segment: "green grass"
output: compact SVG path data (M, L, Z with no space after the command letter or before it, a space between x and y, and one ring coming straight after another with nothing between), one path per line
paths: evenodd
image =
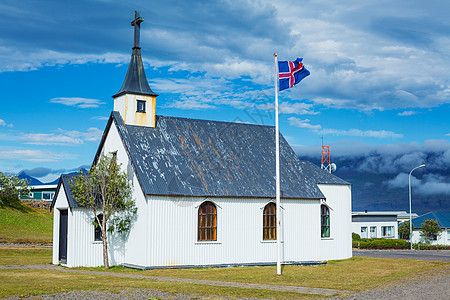
M353 291L361 291L390 284L393 282L444 266L450 266L450 263L427 261L396 259L354 257L349 259L329 262L325 265L315 266L283 266L283 276L276 276L276 267L248 267L181 269L160 269L141 271L120 267L111 268L111 272L137 273L144 275L176 277L202 279L212 279L216 280L255 283L264 283L310 287L326 288ZM103 268L84 268L94 270L103 270Z
M172 269L163 269L142 271L129 269L121 267L113 267L107 272L117 272L144 275L160 276L240 282L289 285L320 288L328 288L358 292L381 286L390 285L412 277L432 275L450 271L450 263L441 262L395 259L355 257L345 260L331 261L324 265L314 267L298 266L283 266L283 276L276 276L276 267L242 267L220 268ZM68 273L48 270L0 270L0 297L36 295L76 290L101 290L111 292L117 292L136 289L145 289L207 296L253 298L294 299L301 299L318 298L318 295L300 295L295 293L225 287L208 286L188 283L164 282L116 277L112 278L101 275ZM0 248L0 264L47 264L51 262L51 248L10 248ZM104 271L104 268L77 268L87 270Z
M145 290L157 290L174 293L192 294L200 296L208 296L249 298L294 299L306 299L317 298L317 295L303 295L295 293L285 292L276 292L264 290L241 289L237 288L208 286L189 283L167 282L127 278L113 278L100 275L65 273L56 271L40 270L0 270L0 298L12 296L24 297L30 295L38 295L77 290L83 291L90 290L100 290L115 293L136 289Z
M41 264L47 264L51 263L52 259L52 248L32 247L0 247L0 265L18 265Z
M36 209L24 206L19 209L10 207L0 208L0 242L5 243L52 243L52 229L53 219L52 214L48 210Z

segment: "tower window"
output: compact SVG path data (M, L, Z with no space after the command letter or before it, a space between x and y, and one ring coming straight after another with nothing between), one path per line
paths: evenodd
M146 102L141 100L137 100L137 112L141 112L144 113L146 112L145 108L145 104Z

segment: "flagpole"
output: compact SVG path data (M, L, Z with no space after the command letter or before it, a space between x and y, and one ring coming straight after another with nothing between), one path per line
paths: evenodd
M280 167L279 144L279 130L278 109L279 111L278 102L278 70L277 53L274 53L275 73L275 131L276 153L276 221L277 227L276 225L277 247L277 275L281 275L281 227L280 229L281 223L280 198Z

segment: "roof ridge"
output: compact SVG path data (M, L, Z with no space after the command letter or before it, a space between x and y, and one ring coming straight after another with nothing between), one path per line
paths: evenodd
M241 122L226 121L216 120L200 119L196 118L180 117L176 116L172 116L156 115L157 118L174 119L180 119L196 121L207 122L222 123L235 124L242 125L259 126L263 127L274 128L275 126L273 125L257 124Z

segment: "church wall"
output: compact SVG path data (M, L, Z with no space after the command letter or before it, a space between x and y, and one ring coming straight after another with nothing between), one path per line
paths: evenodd
M326 198L326 203L330 208L330 238L321 238L318 250L319 249L320 256L325 260L344 259L352 257L352 239L351 234L352 230L351 219L351 185L346 185L320 184L318 186Z
M94 241L94 226L92 222L94 221L94 214L92 210L83 208L73 208L69 213L69 220L68 229L69 241L67 257L67 266L72 267L86 266L87 267L103 266L103 246L101 241ZM125 247L122 237L115 235L113 236L109 235L108 249L109 261L110 265L116 265L123 262Z
M53 210L53 254L52 263L54 264L58 264L59 262L58 257L59 259L59 240L60 218L60 209L69 209L69 207L66 195L63 186L61 186L59 190L57 195L55 195L56 199L56 201Z
M195 197L184 197L150 196L147 214L149 219L148 248L148 261L136 264L142 266L206 265L219 264L230 264L271 263L276 262L277 256L276 241L263 241L263 208L271 199L209 198L205 200L215 202L217 209L217 241L211 242L197 242L197 214L198 208L205 198ZM320 228L320 200L282 200L282 233L283 261L316 261L325 259L324 255L330 255L317 250L321 247ZM345 255L339 253L339 258ZM351 257L351 243L349 249ZM130 263L126 258L125 263Z
M116 127L113 123L107 136L102 149L104 155L105 154L111 152L117 151L117 162L121 164L122 170L128 174L128 177L134 187L132 196L136 203L138 210L136 218L133 222L125 247L126 251L123 252L123 256L126 261L133 264L137 264L140 261L142 265L142 260L146 260L147 252L146 246L147 228L146 210L147 204L134 171ZM118 259L117 264L124 262Z

